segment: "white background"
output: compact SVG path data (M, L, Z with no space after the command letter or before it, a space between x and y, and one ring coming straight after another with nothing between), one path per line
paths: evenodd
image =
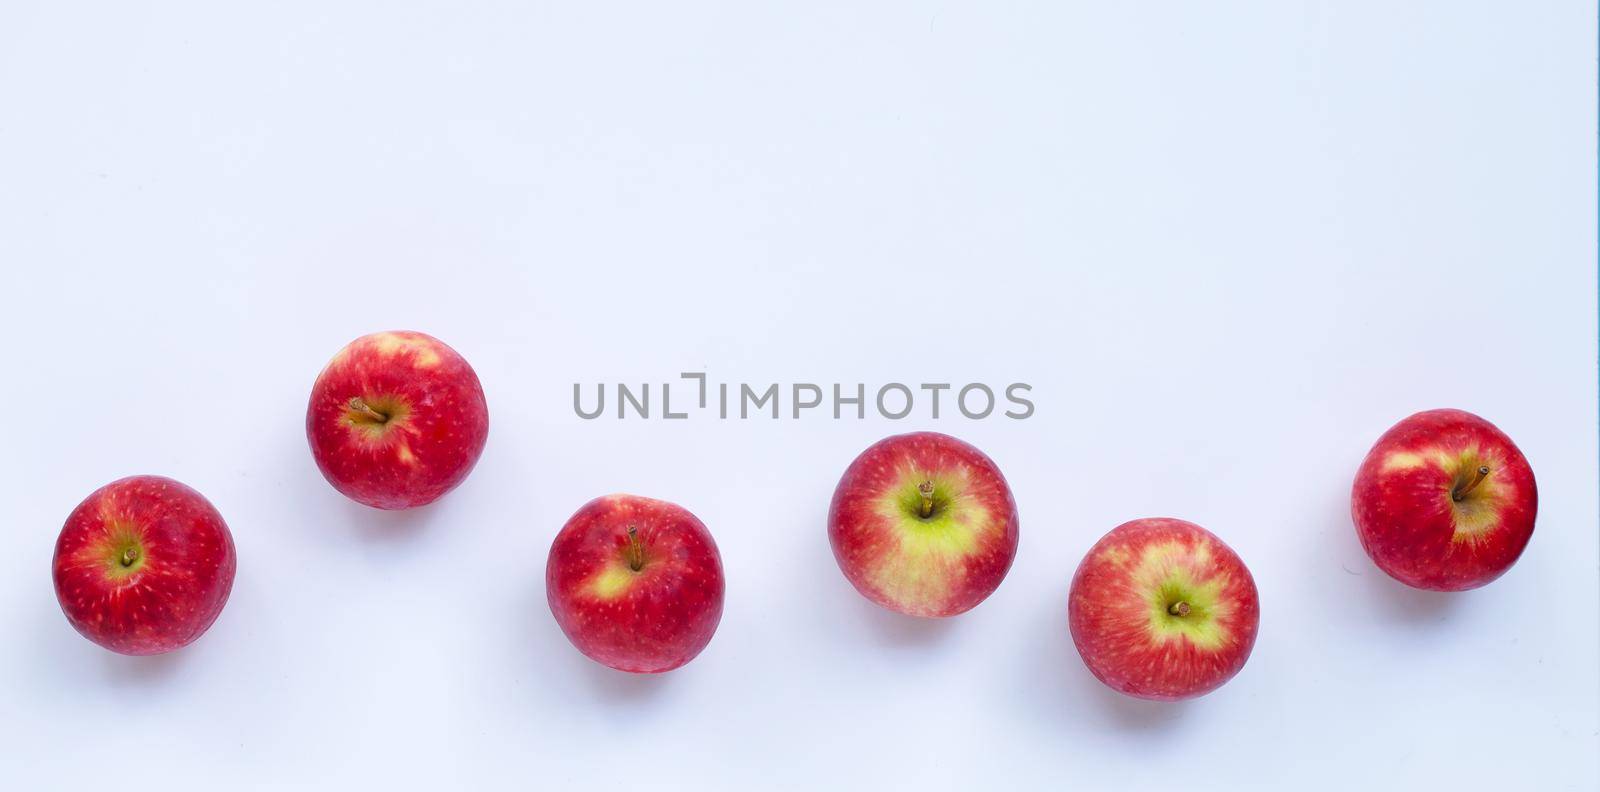
M1594 788L1600 781L1600 582L1597 577L1595 10L1591 3L1352 2L984 4L754 4L314 3L51 3L0 6L0 417L0 787L141 789L454 787L937 788ZM855 454L885 433L945 430L983 447L1010 477L1023 519L1020 555L999 592L967 616L931 624L878 611L850 589L829 555L823 520L835 480ZM1211 696L1177 706L1125 700L1095 683L1074 653L1064 619L1068 580L1084 550L1119 521L1152 514L1188 517L1220 533L1252 567L1263 599L1260 642L1241 676ZM1385 578L1362 554L1347 516L1349 479L1373 439L1407 413L1440 405L1475 410L1508 431L1530 459L1542 490L1538 528L1521 563L1486 589L1452 596L1411 591ZM140 472L174 475L206 493L230 521L241 561L232 601L202 641L167 658L122 659L76 636L56 607L47 570L58 526L82 496L113 478ZM331 353L358 334L393 327L436 333L473 362L490 396L492 437L474 476L435 507L389 515L350 504L320 479L302 434L310 382ZM681 672L636 679L594 666L567 644L546 608L542 573L550 538L581 502L613 490L673 499L702 516L720 543L729 579L726 615L708 651ZM579 421L571 409L572 383L661 382L702 370L715 382L1031 382L1039 409L1032 419L798 420Z

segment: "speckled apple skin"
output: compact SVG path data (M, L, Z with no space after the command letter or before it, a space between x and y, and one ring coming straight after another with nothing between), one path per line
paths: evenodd
M680 668L701 653L713 637L723 612L725 584L720 555L711 534L696 516L675 503L619 493L585 503L567 522L553 541L546 569L547 600L558 625L577 649L595 661L623 672L658 673ZM638 571L630 569L628 527L633 526L644 553L644 563Z
M126 655L152 655L172 651L192 643L214 623L229 597L236 571L235 549L231 534L221 515L200 493L172 479L146 475L119 479L91 493L69 515L57 540L52 567L55 592L68 620L83 636L109 650ZM138 569L121 577L107 573L116 564L110 555L112 541L137 543L142 557Z
M1408 585L1427 590L1458 591L1481 587L1504 574L1520 557L1533 535L1538 499L1535 478L1526 459L1510 438L1488 421L1459 409L1438 409L1418 413L1401 421L1379 438L1359 467L1352 489L1351 515L1363 548L1383 572ZM1450 495L1461 476L1480 463L1493 471L1459 504Z
M1090 672L1104 684L1128 696L1167 702L1200 696L1218 688L1241 671L1253 648L1259 630L1259 599L1253 577L1239 556L1218 537L1193 522L1169 518L1148 518L1127 522L1111 530L1088 552L1075 573L1069 595L1068 622L1074 643ZM1167 603L1161 599L1161 589L1173 581L1189 595L1181 598L1208 609L1206 623L1191 631L1175 626L1176 620L1162 616Z
M844 472L834 492L828 516L828 537L840 570L861 595L882 606L912 616L937 618L959 615L977 606L1000 586L1015 558L1019 540L1019 516L1013 495L998 466L978 448L954 437L936 432L918 432L887 437L864 450ZM890 509L891 501L914 496L916 483L927 478L950 483L953 490L949 518L941 537L924 534L913 517Z
M327 480L342 494L368 506L392 511L430 504L460 484L470 474L485 446L489 429L486 398L476 373L462 356L439 340L419 332L395 331L370 334L351 342L330 361L314 382L306 417L306 434L317 466ZM379 434L351 421L349 404L358 397L373 405L404 404L406 412Z

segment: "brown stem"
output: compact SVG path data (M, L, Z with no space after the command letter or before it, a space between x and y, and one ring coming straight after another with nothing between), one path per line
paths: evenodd
M627 558L630 568L636 572L642 569L644 562L644 550L642 542L638 539L636 526L630 525L627 530L628 542Z
M139 550L135 547L128 547L121 556L120 562L123 567L130 567L139 559Z
M1187 603L1183 601L1179 601L1169 606L1168 610L1169 614L1176 616L1187 616L1191 611L1191 606Z
M919 511L921 517L926 518L932 515L934 508L933 493L934 495L934 485L931 480L925 481L918 486L918 491L922 499Z
M352 410L378 423L384 423L388 420L389 416L372 408L361 397L352 397L348 403L348 407Z
M1452 497L1453 501L1458 502L1462 501L1464 497L1481 484L1490 473L1491 469L1487 466L1480 466L1477 469L1473 478L1463 485L1459 486L1452 490Z

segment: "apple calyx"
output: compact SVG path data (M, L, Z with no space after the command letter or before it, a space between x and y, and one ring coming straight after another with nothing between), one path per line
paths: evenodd
M930 480L926 480L917 486L918 493L921 497L921 503L919 509L919 516L925 519L931 517L935 508L935 504L933 498L935 487L934 483Z
M1460 502L1472 491L1482 483L1491 472L1489 466L1479 466L1470 480L1452 489L1451 496L1453 501Z
M1191 611L1191 606L1186 602L1181 600L1169 606L1168 613L1174 616L1183 617L1189 615Z
M627 530L628 540L627 559L630 569L635 572L640 571L644 565L644 550L643 543L638 539L636 526L630 525Z
M348 405L349 409L354 413L369 422L383 424L389 420L390 416L371 407L360 396L350 398Z

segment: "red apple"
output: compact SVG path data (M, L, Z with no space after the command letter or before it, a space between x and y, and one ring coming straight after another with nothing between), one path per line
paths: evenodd
M227 602L236 570L235 549L230 532L220 514L201 494L177 481L159 476L135 476L115 481L91 493L69 514L56 543L52 574L58 600L71 625L88 639L112 651L129 655L152 655L171 651L192 643L211 626Z
M921 617L949 617L972 609L997 589L1016 556L1019 534L1018 512L1007 482L993 461L972 445L944 434L921 432L887 437L862 452L846 470L834 492L828 520L829 537L836 560L849 581L869 600L898 612Z
M547 597L556 621L573 645L589 658L617 670L636 673L660 673L678 668L697 656L710 641L722 616L725 585L720 555L709 531L695 515L673 503L620 493L592 500L579 509L562 528L551 547L546 570Z
M1517 446L1493 424L1471 413L1452 409L1439 409L1414 414L1394 426L1378 439L1358 469L1352 491L1352 516L1363 548L1383 571L1411 587L1442 591L1458 591L1483 586L1501 575L1516 562L1532 536L1537 508L1537 492L1533 473Z
M441 341L420 332L379 332L356 339L334 356L315 381L307 410L306 429L313 456L324 477L340 492L359 503L382 509L406 509L431 503L461 483L479 459L488 435L488 415L485 397L476 374L464 358Z
M1069 599L1069 625L1075 645L1092 674L1108 686L1127 695L1154 700L1177 700L1203 695L1231 679L1244 666L1257 637L1259 614L1257 591L1252 576L1240 558L1216 536L1197 525L1179 519L1153 518L1126 522L1106 534L1087 554L1073 577Z

